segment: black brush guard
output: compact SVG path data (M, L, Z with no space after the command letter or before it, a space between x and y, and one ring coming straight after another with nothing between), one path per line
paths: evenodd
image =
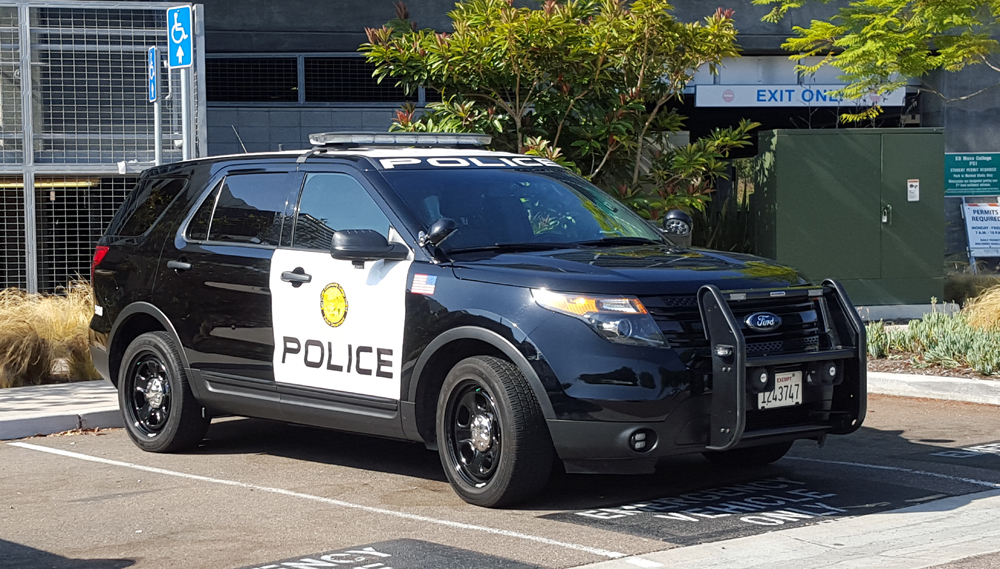
M698 302L705 333L709 341L713 366L711 416L709 449L719 451L730 449L739 444L744 435L747 413L747 397L746 378L748 368L817 362L830 360L841 362L844 375L843 382L837 386L825 425L826 431L835 434L847 434L859 428L866 414L866 339L864 325L841 285L834 280L826 280L822 286L724 292L714 285L705 285L698 292ZM821 314L821 334L825 336L818 351L747 358L746 340L730 306L747 301L771 299L796 300L822 298L825 302Z

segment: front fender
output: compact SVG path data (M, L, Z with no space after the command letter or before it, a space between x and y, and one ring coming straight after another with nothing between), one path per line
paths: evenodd
M474 326L463 326L445 331L429 343L417 360L408 386L406 400L412 402L416 400L417 393L420 382L424 377L424 372L429 361L443 348L453 342L460 340L476 340L490 345L503 353L511 362L515 364L527 380L533 391L542 411L543 415L546 419L554 419L555 415L550 401L542 382L525 355L511 341L494 331L485 328Z

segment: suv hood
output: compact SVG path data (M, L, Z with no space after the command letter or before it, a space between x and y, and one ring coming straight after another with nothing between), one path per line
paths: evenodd
M458 279L532 288L546 288L551 290L582 293L644 295L651 294L694 295L703 284L714 284L723 290L730 290L789 287L808 283L797 271L769 260L749 255L698 249L677 248L663 245L563 249L539 252L504 253L474 260L456 260L452 266Z

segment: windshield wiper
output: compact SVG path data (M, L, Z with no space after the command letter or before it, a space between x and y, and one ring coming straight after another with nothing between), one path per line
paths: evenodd
M447 251L448 254L461 253L491 251L515 252L518 251L542 251L559 249L572 247L574 244L556 243L541 243L528 242L524 243L497 243L492 245L451 249Z
M637 237L614 236L612 237L605 237L600 239L577 242L573 245L582 246L602 246L606 245L610 246L629 245L662 245L663 241L657 241L645 238Z

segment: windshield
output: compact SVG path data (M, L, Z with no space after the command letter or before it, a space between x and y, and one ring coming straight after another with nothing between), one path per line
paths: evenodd
M648 242L663 243L662 235L635 213L583 179L563 170L530 170L437 169L427 170L386 171L382 174L423 225L425 230L436 220L447 216L456 222L458 230L440 246L445 252L501 247L505 245L532 248L591 245L604 243L637 244Z

